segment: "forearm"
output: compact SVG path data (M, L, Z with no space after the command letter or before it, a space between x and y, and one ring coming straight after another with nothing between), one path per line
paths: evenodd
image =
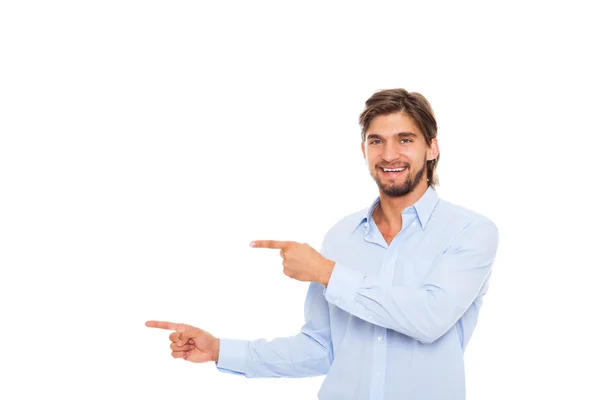
M470 225L445 249L427 275L418 286L384 281L378 276L368 276L360 272L360 267L353 268L336 262L325 292L325 300L349 313L374 324L400 332L424 343L431 343L448 331L460 318L477 297L490 274L498 243L498 232L494 224L489 222Z
M400 332L424 343L431 342L441 335L447 329L453 316L438 309L445 299L437 298L425 290L399 285L386 285L373 278L365 277L343 265L337 265L334 278L327 289L325 297L328 301L347 312L370 323Z
M269 341L261 339L251 341L232 339L221 339L219 355L216 365L219 370L230 373L243 375L249 378L264 377L305 377L322 375L326 374L331 363L331 347L316 335L310 335L303 332L295 336L284 338L277 338Z
M344 265L337 264L325 288L325 299L330 303L363 320L398 332L411 337L423 343L430 343L436 340L450 329L470 306L479 293L480 289L490 273L491 261L471 268L463 284L443 284L435 280L417 287L381 281L380 277L366 276Z

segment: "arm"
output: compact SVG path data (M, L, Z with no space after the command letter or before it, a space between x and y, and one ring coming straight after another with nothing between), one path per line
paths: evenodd
M277 338L270 341L262 339L252 341L231 339L221 339L219 355L216 365L219 371L242 375L249 378L260 377L303 377L323 375L327 373L332 360L328 304L323 295L323 286L314 282L310 284L305 302L305 323L298 335L285 338Z
M302 377L322 375L327 373L332 360L332 351L329 320L329 306L323 295L323 286L313 282L309 287L305 303L305 323L298 335L286 338L279 338L269 341L263 339L250 341L227 339L218 339L208 332L188 324L151 320L146 322L147 327L176 331L170 334L172 357L196 363L215 361L218 369L224 372L243 375L247 377Z
M498 230L492 222L487 222L469 225L457 236L445 251L419 288L415 288L403 285L393 285L388 282L383 282L377 277L364 275L336 262L325 293L326 300L355 316L377 325L388 328L409 336L423 343L432 343L448 331L472 304L489 275L498 245Z

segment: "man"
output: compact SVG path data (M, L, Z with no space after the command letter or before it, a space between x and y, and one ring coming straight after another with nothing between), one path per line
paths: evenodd
M378 91L367 100L360 118L362 133L361 149L371 175L379 187L379 195L369 207L345 217L326 233L320 253L306 244L278 241L254 241L252 247L280 249L285 274L297 280L310 282L305 303L305 323L298 335L269 341L263 339L251 341L215 338L207 332L191 326L167 322L147 321L146 326L175 330L170 336L173 357L195 362L215 361L219 370L248 377L297 377L327 375L319 392L319 399L432 399L466 399L463 352L474 330L498 245L498 232L494 223L482 215L440 199L434 188L438 181L435 170L439 159L436 121L430 104L421 94L400 89Z

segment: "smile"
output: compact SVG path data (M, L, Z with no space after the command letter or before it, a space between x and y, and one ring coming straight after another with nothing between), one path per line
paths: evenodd
M383 173L386 177L395 178L401 175L406 168L397 168L391 169L385 168L381 168L379 169L383 171Z

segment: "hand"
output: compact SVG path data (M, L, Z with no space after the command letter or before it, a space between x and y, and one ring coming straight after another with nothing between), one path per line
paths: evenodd
M157 328L175 331L168 336L171 341L172 356L175 358L182 358L188 361L199 363L211 361L218 361L220 345L220 341L209 333L198 328L184 324L158 321L146 321L145 326L153 328Z
M280 255L283 259L284 274L296 280L318 282L327 287L335 262L327 259L306 243L301 243L290 241L259 240L251 242L251 247L262 248L280 249Z

